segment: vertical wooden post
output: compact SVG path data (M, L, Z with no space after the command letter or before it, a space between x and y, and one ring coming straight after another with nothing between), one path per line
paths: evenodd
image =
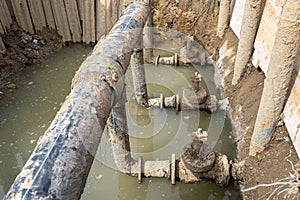
M79 11L77 7L77 3L76 0L65 0L66 11L68 19L70 30L73 42L80 42L82 41L81 34L82 33L80 21L79 16Z
M51 4L53 12L57 30L59 34L63 37L63 41L65 42L68 41L72 41L70 30L65 7L64 1L60 0L51 0Z
M52 9L51 3L50 0L44 0L42 1L43 5L45 14L46 21L48 28L53 29L57 30L56 29L55 21L54 19L54 15Z
M83 0L83 42L87 44L91 43L95 43L96 39L95 40L96 36L95 30L96 32L95 21L95 10L94 12L95 6L95 2L93 1L87 0Z
M226 28L228 27L230 19L230 12L231 0L221 0L220 7L218 22L217 27L217 35L218 37L223 38L224 33Z
M12 3L14 13L16 17L17 22L20 27L26 31L32 34L34 34L34 30L31 19L27 3L27 1L21 0L13 0Z
M111 24L111 29L117 21L118 20L119 10L120 1L118 0L111 0L111 6L112 10L110 11L112 11Z
M0 20L0 34L5 34L6 33L4 28L3 27L2 23L1 22Z
M2 39L1 34L0 35L0 53L5 51L6 49L4 43ZM1 23L0 25L1 27Z
M76 0L77 2L78 9L79 13L80 20L83 20L83 0Z
M29 7L32 19L33 24L36 31L41 31L43 27L47 27L46 20L42 3L42 1L38 0L27 0L28 2Z
M106 0L105 5L106 9L104 10L106 10L105 14L106 18L106 31L109 32L112 27L111 19L112 17L112 3L111 5L112 0Z
M11 16L6 2L5 0L0 0L0 23L2 23L2 27L5 33L7 32L7 29L9 29L12 22Z
M97 36L96 39L99 40L100 40L101 36L107 34L106 25L106 13L105 0L96 0L96 6L97 10L96 15L96 32Z
M295 63L300 43L300 27L299 23L300 15L300 4L299 0L286 0L279 20L278 29L275 38L274 45L268 70L267 76L264 82L264 88L256 121L250 145L250 150L249 154L253 155L264 150L265 146L270 140L286 101L291 76Z
M234 73L232 83L234 85L236 85L241 77L245 69L250 57L252 53L254 41L258 27L260 19L262 6L263 5L262 0L246 0L245 8L243 17L242 22L240 38L234 68Z

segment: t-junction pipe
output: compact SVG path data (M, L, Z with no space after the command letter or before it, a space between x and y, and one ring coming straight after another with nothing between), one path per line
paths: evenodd
M117 86L118 81L124 74L129 64L130 58L137 41L141 36L145 22L147 19L149 11L149 5L142 3L137 3L129 6L110 32L106 39L103 42L96 45L92 54L82 64L73 81L73 89L67 98L48 129L39 141L35 149L8 192L5 199L40 199L59 199L70 200L79 199L81 195L97 149L105 126L113 105L117 100L119 91Z

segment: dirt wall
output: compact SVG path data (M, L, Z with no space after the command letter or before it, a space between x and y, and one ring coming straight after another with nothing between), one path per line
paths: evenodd
M35 64L40 62L53 52L58 50L63 47L63 43L61 38L56 32L45 29L38 34L31 34L27 33L20 28L16 23L13 23L10 28L6 34L2 36L6 49L6 51L0 52L0 98L1 104L14 98L14 92L17 87L16 82L17 81L19 72L24 68L32 64Z
M194 36L195 41L203 45L209 52L213 52L215 45L218 41L216 35L216 30L218 18L220 0L185 0L181 1L175 0L154 0L154 25L158 27L175 30L179 32L190 36Z
M211 53L216 50L219 58L216 62L215 69L215 83L222 93L223 97L228 97L230 101L228 113L232 121L234 137L237 143L238 149L238 160L245 162L242 175L243 179L239 183L242 189L246 189L250 187L265 183L273 183L282 179L289 179L290 175L296 173L293 168L299 160L292 144L283 120L278 123L273 137L265 151L254 157L249 157L249 147L252 134L262 93L265 78L264 73L250 64L240 82L236 86L232 86L231 82L233 75L233 70L238 44L238 39L233 31L229 28L226 32L222 41L216 37L216 28L218 16L219 1L199 1L193 0L177 1L164 1L156 0L155 3L154 19L155 25L164 28L169 28L194 37L201 44ZM286 196L291 195L290 198L299 198L299 194L296 189L289 186L271 186L269 187L260 187L243 193L244 199L275 199L282 199Z

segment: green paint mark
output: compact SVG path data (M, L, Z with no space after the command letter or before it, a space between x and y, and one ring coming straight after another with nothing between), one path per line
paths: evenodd
M90 66L94 64L99 64L99 63L92 61L86 61L82 64L81 68L85 68ZM104 65L106 67L110 70L115 70L115 68L112 64L106 63L102 63L102 65Z
M112 65L108 63L106 63L105 66L109 69L111 70L115 70L115 67Z

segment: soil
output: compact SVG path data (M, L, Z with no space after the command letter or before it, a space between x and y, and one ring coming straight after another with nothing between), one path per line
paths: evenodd
M16 83L18 78L19 72L32 64L40 63L44 59L52 53L62 48L63 46L62 38L55 31L46 29L35 35L30 34L25 32L14 22L7 34L2 36L6 48L6 52L0 52L0 99L1 103L5 102L10 101L14 98L14 93L17 87ZM35 37L37 40L33 42Z
M283 179L287 181L291 180L291 174L298 175L299 170L295 171L293 167L299 165L299 159L289 137L287 130L282 120L280 120L273 135L272 139L263 152L254 157L248 155L249 151L250 142L255 122L263 89L264 79L264 73L252 66L251 62L248 63L248 67L239 83L235 86L231 85L233 70L238 43L238 39L229 27L222 40L216 37L216 29L219 6L219 1L191 0L175 1L171 1L154 0L155 4L154 21L155 25L164 28L171 28L177 31L194 37L207 51L217 56L213 58L217 61L218 56L222 54L220 49L226 45L227 54L222 59L219 71L216 69L217 76L216 81L220 88L223 97L228 97L230 101L229 111L228 113L233 125L233 134L237 144L237 148L238 156L236 162L245 162L241 175L241 179L239 183L242 190L261 184L274 183ZM242 192L244 199L248 200L253 199L257 200L262 199L300 199L299 188L294 188L284 185L277 185L270 187L260 187L246 192Z
M237 143L238 151L238 161L245 161L244 169L240 183L242 189L246 189L261 184L274 183L287 178L291 179L291 174L297 174L299 173L292 168L300 161L290 139L286 128L281 118L276 128L272 139L263 152L254 157L248 155L251 138L255 123L263 88L264 79L265 77L263 72L252 66L250 62L247 64L249 65L248 69L244 74L237 86L232 86L231 82L233 74L234 59L230 57L223 59L223 64L222 66L231 72L224 80L224 95L230 99L230 107L229 114L232 121L234 135ZM298 188L292 188L289 186L282 187L279 185L271 187L262 187L243 193L244 199L266 199L270 197L270 199L300 199ZM233 32L229 29L227 31L223 40L220 44L220 47L226 42L236 51L238 43L237 39ZM280 192L288 188L290 189L280 193Z
M179 0L153 0L154 9L153 17L153 21L156 26L162 28L175 30L181 33L192 37L196 41L206 48L209 52L213 52L216 43L218 39L216 36L216 29L218 18L219 4L218 0Z

